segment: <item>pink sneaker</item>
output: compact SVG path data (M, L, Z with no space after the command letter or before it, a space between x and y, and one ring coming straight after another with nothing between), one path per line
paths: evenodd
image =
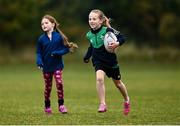
M44 112L47 114L52 114L52 111L50 107L46 108L45 107Z
M102 113L107 111L107 109L105 104L100 104L99 107L98 112Z
M65 105L60 105L59 107L59 111L63 114L67 113L67 109L66 109Z
M128 102L124 102L124 115L128 115L128 114L130 111L130 103Z

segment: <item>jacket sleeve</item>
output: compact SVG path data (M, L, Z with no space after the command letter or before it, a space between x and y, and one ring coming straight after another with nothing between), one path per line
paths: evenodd
M36 51L36 62L37 66L43 66L42 55L42 47L40 42L39 40L36 46L37 50Z
M56 56L61 56L66 54L69 53L69 48L64 46L61 50L54 51L50 54Z
M119 47L120 46L125 43L126 39L124 35L119 32L121 31L118 31L112 28L107 28L107 33L109 31L114 33L116 36L119 43Z
M90 58L92 55L93 48L91 43L90 46L89 46L87 51L84 57L84 60L90 59Z

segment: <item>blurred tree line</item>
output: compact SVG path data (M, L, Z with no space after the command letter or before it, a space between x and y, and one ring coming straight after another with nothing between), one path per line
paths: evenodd
M85 39L85 36L84 36L88 29L88 15L91 9L100 9L104 12L106 16L113 19L112 25L123 33L127 36L128 40L131 40L139 47L146 45L150 46L154 48L158 48L162 46L170 46L180 48L180 39L179 35L180 31L180 0L112 0L114 1L106 0L65 0L4 0L0 0L0 27L1 31L0 40L0 45L6 45L13 50L17 50L19 47L29 45L35 45L37 38L41 33L40 21L43 15L49 14L53 16L59 21L60 25L60 29L66 33L69 38L76 41L81 45L81 40Z

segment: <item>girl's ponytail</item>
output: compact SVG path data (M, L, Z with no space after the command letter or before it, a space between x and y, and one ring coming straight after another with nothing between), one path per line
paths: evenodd
M69 42L68 39L64 33L60 30L58 26L56 26L56 28L57 32L58 32L62 35L64 44L66 46L69 48L70 48L70 52L74 52L74 50L78 48L77 44L73 43L74 42Z
M104 22L103 22L106 27L111 28L110 21L111 19L106 17L104 14Z
M55 24L55 26L54 30L55 30L61 34L63 39L64 45L68 47L69 49L70 47L70 52L74 52L75 49L78 48L77 44L73 43L74 42L69 42L67 37L59 28L59 24L56 20L55 18L50 15L46 15L42 18L46 18L51 22Z

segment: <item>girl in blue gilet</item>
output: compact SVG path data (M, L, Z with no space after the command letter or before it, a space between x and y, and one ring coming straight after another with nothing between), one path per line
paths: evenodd
M68 53L74 49L75 48L77 48L77 45L73 43L69 43L67 38L63 33L58 27L58 23L55 18L49 15L46 15L42 18L41 23L41 27L44 33L39 37L37 44L37 49L36 56L37 58L36 63L38 67L42 70L45 84L44 95L44 102L45 104L44 111L49 114L53 112L52 111L50 101L50 96L52 87L52 83L53 75L55 80L56 84L58 99L58 108L61 113L67 113L67 109L64 104L64 92L62 76L64 65L62 56Z

